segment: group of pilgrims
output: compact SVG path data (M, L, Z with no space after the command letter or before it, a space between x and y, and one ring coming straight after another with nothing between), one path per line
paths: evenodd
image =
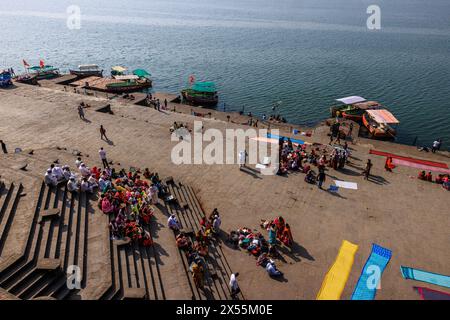
M283 273L276 267L275 262L272 258L277 258L279 254L277 247L280 243L288 248L292 248L294 242L290 226L285 221L281 215L273 220L261 220L261 227L268 232L268 240L259 232L254 232L251 228L243 227L235 231L231 231L228 241L238 247L245 250L250 254L257 258L256 266L261 266L265 268L269 276L274 277L282 277Z
M168 227L174 231L177 247L185 254L194 283L198 289L204 289L205 275L206 277L205 271L207 268L206 261L209 251L208 247L220 231L221 222L221 218L217 208L215 208L209 216L210 217L203 216L199 222L200 227L193 238L182 230L181 225L177 219L176 215L172 214L168 220Z
M97 167L90 168L79 158L74 162L79 172L71 171L69 165L60 166L58 163L52 163L44 175L44 182L50 186L56 186L66 183L68 192L79 192L77 191L92 193L98 188L102 189L107 184L106 177L111 175L111 169L106 167L103 171Z
M348 161L350 154L347 142L345 142L343 146L326 146L323 150L317 146L312 146L310 152L307 152L308 145L304 144L299 144L295 147L290 138L280 138L279 143L280 149L280 165L279 174L284 175L292 172L299 171L306 174L305 179L304 180L308 183L315 184L318 182L320 189L325 179L325 168L327 166L336 170L343 169ZM310 167L315 165L318 169L318 174ZM331 152L327 151L329 147L333 148Z

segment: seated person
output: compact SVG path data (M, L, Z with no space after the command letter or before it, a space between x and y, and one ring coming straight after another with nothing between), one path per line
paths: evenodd
M67 184L67 190L70 192L77 192L79 188L79 186L74 176L71 176Z
M90 175L88 179L88 182L92 188L94 188L98 187L98 183L94 176L92 175Z
M150 179L152 175L152 172L151 174L148 168L145 168L144 172L143 174L146 179Z
M178 248L182 250L188 250L190 246L190 242L188 237L186 237L184 233L181 233L176 236L176 243Z
M88 178L83 178L81 184L81 191L84 192L93 193L93 188L89 183L87 179Z
M283 276L283 273L281 272L277 269L274 261L270 259L267 263L266 266L266 270L271 277L276 277Z
M168 222L168 226L170 229L175 231L179 231L180 227L179 222L177 220L176 216L173 214L169 217Z
M55 176L58 181L62 181L66 179L65 178L62 168L58 165L53 166L52 164L53 168L52 169L52 174Z
M62 167L63 173L65 180L69 181L69 180L72 175L72 174L70 170L69 166L65 165Z
M419 171L418 179L422 180L426 180L426 175L425 171L421 171L420 173Z
M44 181L46 185L51 186L57 186L58 182L57 178L52 174L52 170L50 169L48 169L44 177Z
M430 172L428 172L425 177L427 181L432 182L433 181L432 177L432 173Z
M313 170L310 170L305 177L305 182L312 184L315 184L316 182L316 178Z
M79 168L80 174L83 176L81 177L86 177L87 179L91 173L89 168L83 163L81 163Z
M302 172L306 174L307 173L309 172L311 168L310 165L305 165L304 167L303 165L303 169Z
M443 179L444 175L440 174L435 178L435 182L438 184L442 184L443 183Z

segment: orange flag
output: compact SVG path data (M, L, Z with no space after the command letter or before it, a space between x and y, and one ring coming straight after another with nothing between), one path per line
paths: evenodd
M44 68L45 65L43 60L40 60L40 68Z

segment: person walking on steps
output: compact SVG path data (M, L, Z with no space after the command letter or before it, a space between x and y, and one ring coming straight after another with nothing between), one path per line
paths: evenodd
M109 140L106 135L106 130L103 126L102 124L100 127L101 140L103 140L104 137L107 141Z

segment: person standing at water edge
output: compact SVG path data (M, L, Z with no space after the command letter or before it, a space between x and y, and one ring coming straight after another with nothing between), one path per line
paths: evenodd
M102 146L99 151L99 154L102 161L102 163L105 169L109 167L109 165L106 157L106 153L103 148Z
M4 154L5 154L9 153L7 151L6 144L2 141L4 140L0 140L1 147Z

